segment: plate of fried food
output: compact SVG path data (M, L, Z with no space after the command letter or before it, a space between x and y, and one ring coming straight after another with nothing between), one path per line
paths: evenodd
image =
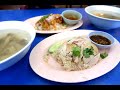
M30 18L24 21L30 24L35 28L36 32L36 33L45 34L59 33L60 32L73 30L79 28L81 25L82 27L83 22L81 18L81 20L79 20L79 22L73 25L69 25L64 22L63 17L59 14L49 14L47 15L37 16Z

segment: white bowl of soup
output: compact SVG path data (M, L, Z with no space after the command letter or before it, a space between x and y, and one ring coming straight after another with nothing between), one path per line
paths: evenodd
M91 22L93 24L97 27L103 29L108 29L106 30L111 29L119 28L120 26L120 8L118 7L106 5L90 5L92 6L88 6L85 8L85 12L87 13L88 18Z
M36 33L34 27L24 22L20 21L4 21L0 22L0 71L5 69L13 65L23 58L27 53L29 50L34 39L36 35Z

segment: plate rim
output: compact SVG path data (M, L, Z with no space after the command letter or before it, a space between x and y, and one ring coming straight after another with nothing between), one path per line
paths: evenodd
M83 20L81 19L78 23L73 26L71 26L68 28L55 31L42 31L36 30L36 33L41 34L50 34L61 33L61 32L74 30L80 28L83 24ZM30 24L30 25L32 24L28 22L37 18L40 18L45 15L40 15L38 16L34 16L23 21ZM33 24L32 26L34 27Z
M39 76L47 80L48 80L61 83L79 83L84 82L95 79L102 76L106 74L116 67L119 63L120 61L120 60L116 60L119 61L118 63L115 63L117 64L113 66L112 69L110 69L101 75L98 76L88 80L82 81L73 81L75 82L71 81L73 82L69 81L61 81L55 80L48 78L47 78L43 76L38 74L38 71L37 73L31 65L31 58L30 60L31 56L31 55L35 48L43 42L44 42L44 40L49 38L50 37L56 36L57 34L55 34L53 35L48 37L44 39L35 46L32 50L29 57L29 63L32 70ZM79 30L86 31L91 31L89 32L96 31L96 30L82 29L77 29ZM118 40L114 38L117 42L118 43L119 43L119 46L120 44L119 41ZM69 32L73 32L71 31L67 31ZM64 33L68 33L66 32L62 32ZM58 33L58 34L62 34L62 33ZM76 30L76 32L77 32L77 31ZM91 68L90 67L90 69L91 69ZM64 71L63 70L63 72L64 72ZM79 72L80 72L80 71L79 70Z

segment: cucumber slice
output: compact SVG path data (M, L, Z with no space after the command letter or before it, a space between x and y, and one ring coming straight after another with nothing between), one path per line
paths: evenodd
M53 53L57 51L63 43L64 42L56 42L55 44L51 45L48 51L51 53Z

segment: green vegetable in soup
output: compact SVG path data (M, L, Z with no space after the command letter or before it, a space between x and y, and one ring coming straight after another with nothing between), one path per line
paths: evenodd
M7 32L7 31L6 29L6 33L0 34L2 35L4 35L0 37L0 61L1 61L11 56L16 53L28 44L29 40L28 36L29 38L29 34L27 32L14 32L10 31L12 32ZM19 29L18 31L20 31ZM19 35L17 34L19 33Z
M101 53L100 56L102 59L106 58L108 55L105 51L104 53Z

